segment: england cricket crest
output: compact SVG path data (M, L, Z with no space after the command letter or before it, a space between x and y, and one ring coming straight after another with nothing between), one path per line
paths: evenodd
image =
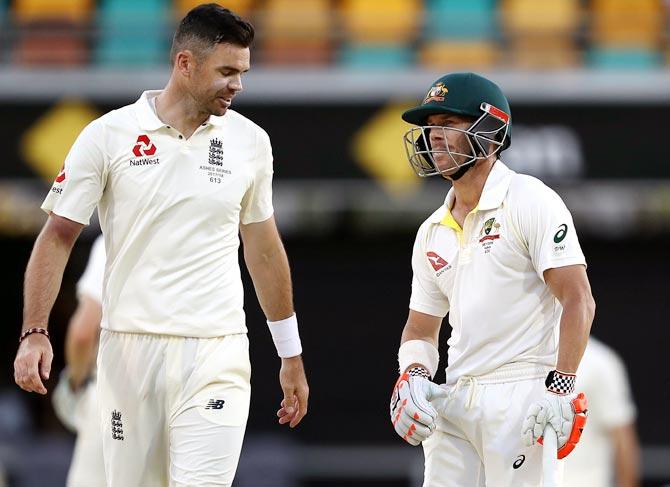
M213 138L215 139L210 139L209 155L209 159L208 161L210 165L223 166L223 155L222 142L217 138Z
M122 413L114 409L111 414L112 439L117 440L123 441L124 437L122 419Z
M500 238L500 223L496 222L495 218L491 218L485 221L479 233L480 238L479 241L484 249L484 253L490 253L490 251L494 241Z
M437 101L441 102L444 101L445 97L449 90L442 82L439 82L429 90L426 96L423 101L423 105L433 101Z

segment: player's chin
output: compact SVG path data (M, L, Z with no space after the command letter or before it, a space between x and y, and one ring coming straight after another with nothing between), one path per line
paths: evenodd
M230 106L231 102L220 98L217 98L212 105L210 111L213 115L218 116L223 116L227 111Z
M454 174L459 168L455 163L450 156L445 154L446 155L440 155L434 156L435 164L438 171L444 176L448 176Z

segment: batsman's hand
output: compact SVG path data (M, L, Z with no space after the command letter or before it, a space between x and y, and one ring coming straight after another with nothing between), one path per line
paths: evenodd
M584 393L560 395L546 390L542 399L530 405L522 427L522 438L526 446L531 446L537 442L542 444L544 427L549 423L557 433L558 445L557 459L565 458L575 447L579 441L587 418L587 402Z
M434 430L438 413L431 403L434 399L446 398L448 394L446 390L424 377L418 376L411 376L406 372L399 377L393 390L390 406L390 413L391 421L397 434L412 446L417 446L431 435Z
M47 337L39 333L34 333L29 335L20 343L14 363L14 376L16 384L20 386L23 390L30 392L36 392L40 394L46 394L47 390L42 381L49 378L53 356L53 352L51 344Z
M301 356L287 358L282 358L282 363L279 377L284 396L280 408L277 412L279 425L288 423L291 428L296 427L307 413L307 409L309 393L309 389Z

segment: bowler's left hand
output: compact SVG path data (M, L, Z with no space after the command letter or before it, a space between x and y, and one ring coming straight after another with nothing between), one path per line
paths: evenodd
M283 358L279 376L284 398L281 402L281 408L276 412L279 419L279 424L284 424L288 423L291 428L296 427L307 413L307 409L309 393L309 389L301 356L287 358Z

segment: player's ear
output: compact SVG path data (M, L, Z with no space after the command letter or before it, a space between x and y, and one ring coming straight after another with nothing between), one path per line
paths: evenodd
M186 49L178 52L175 57L174 64L177 71L181 74L186 77L191 77L195 68L195 58L194 53L190 50Z

